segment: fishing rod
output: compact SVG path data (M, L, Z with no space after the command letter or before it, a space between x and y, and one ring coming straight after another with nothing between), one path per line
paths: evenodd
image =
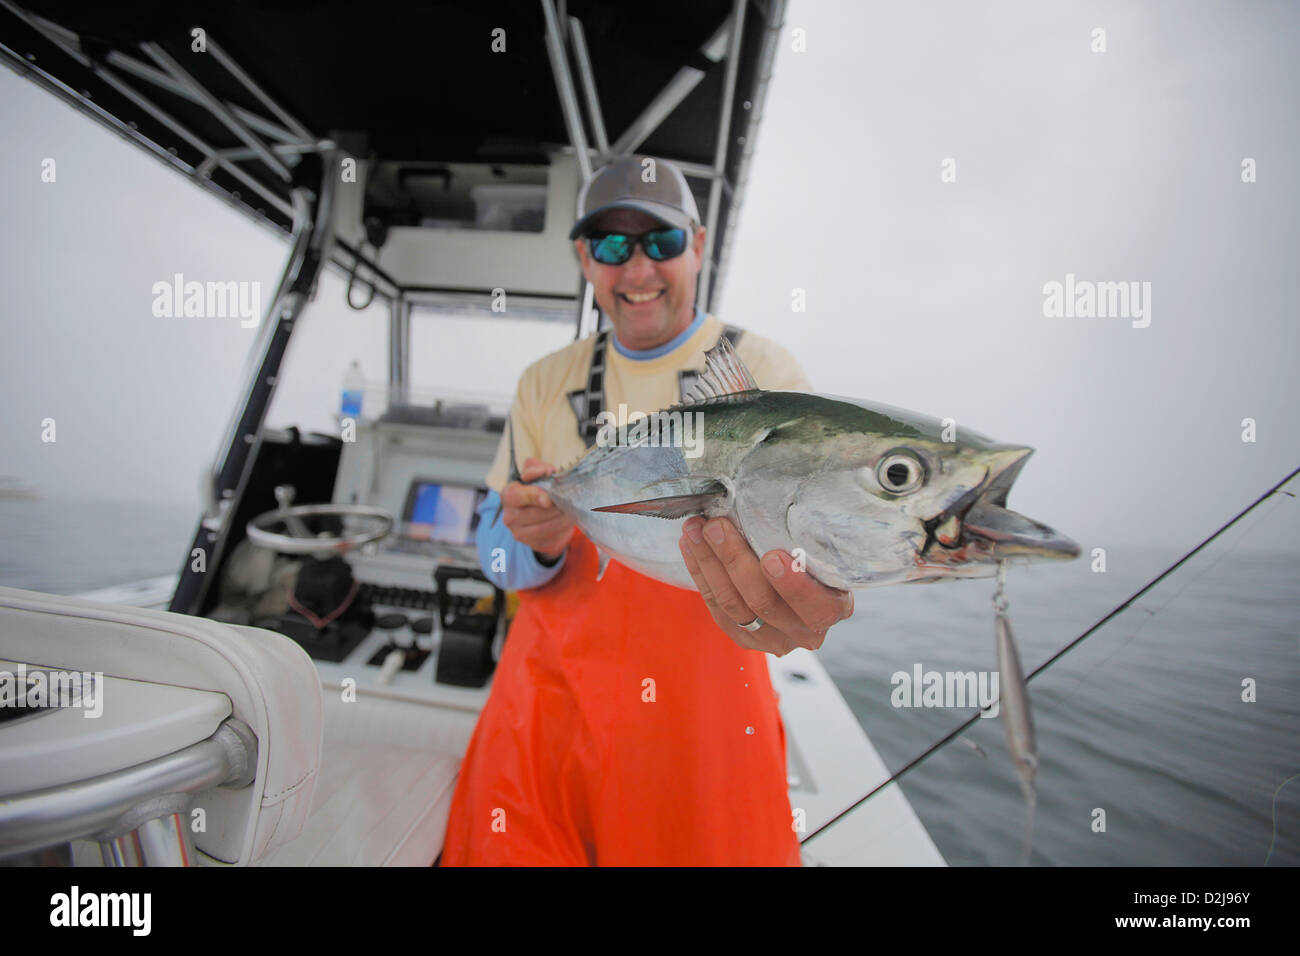
M1118 605L1085 631L1064 646L1025 677L1026 684L1093 633L1133 604L1138 599L1278 491L1300 473L1299 466L1183 556ZM934 743L877 786L800 841L802 846L855 810L878 792L901 777L945 745L949 743L977 721L986 707L977 712ZM1288 492L1283 492L1292 497L1296 496Z

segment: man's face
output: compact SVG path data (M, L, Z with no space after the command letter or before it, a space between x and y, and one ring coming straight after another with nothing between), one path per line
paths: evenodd
M611 321L620 342L629 349L643 350L657 347L669 341L687 327L693 319L696 285L702 261L705 229L697 226L685 251L675 258L661 262L649 258L639 244L628 261L620 265L605 265L592 258L586 238L575 240L585 278L593 285L595 300ZM660 221L638 210L611 210L593 222L588 231L594 233L617 233L635 235L665 227Z

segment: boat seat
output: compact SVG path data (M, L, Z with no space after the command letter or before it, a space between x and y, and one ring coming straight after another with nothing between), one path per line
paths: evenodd
M104 730L109 721L37 719L24 727L25 741L0 727L0 772L12 763L22 792L76 783L162 757L208 737L227 716L246 722L258 740L257 778L240 792L215 788L197 793L191 803L207 813L206 832L192 835L202 863L243 865L429 865L439 856L471 716L459 722L434 709L365 694L345 703L336 688L322 689L314 663L296 642L274 632L188 616L0 587L0 659L56 669L96 672L130 683L105 688L105 714L111 718L127 708L122 698L130 693L132 709L140 711L146 688L187 688L189 695L157 697L155 719L132 722L133 733L109 734L107 746L86 736L87 729ZM80 863L94 865L94 845L77 844L73 853ZM55 745L77 755L75 760L51 761L42 757ZM50 735L58 732L84 738L57 743ZM187 721L167 709L185 707ZM0 784L0 799L13 789Z
M358 744L326 744L313 807L300 836L259 859L256 865L283 866L428 866L440 855L460 763L459 757L412 748L371 746Z
M325 745L312 811L299 837L262 858L258 865L395 866L430 866L441 851L453 793L467 741L464 727L445 711L361 691L345 700L336 685L321 688Z
M81 719L86 715L58 712L0 724L0 762L6 765L3 795L63 788L173 754L210 736L229 717L246 724L258 741L253 782L238 789L214 787L196 793L192 805L204 809L204 830L192 834L200 862L246 865L297 836L306 822L321 761L323 735L318 673L309 655L293 641L267 630L226 624L191 616L0 587L0 659L53 669L104 674L103 712L99 720ZM184 714L141 712L142 700L183 700ZM48 759L66 751L79 754L72 762ZM96 734L105 736L107 743L85 746ZM188 736L178 736L177 722Z

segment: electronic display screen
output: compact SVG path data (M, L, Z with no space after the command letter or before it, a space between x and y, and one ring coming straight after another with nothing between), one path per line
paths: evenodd
M453 484L424 479L416 479L411 483L403 515L403 535L409 539L454 545L473 545L478 522L477 507L487 495L486 489Z

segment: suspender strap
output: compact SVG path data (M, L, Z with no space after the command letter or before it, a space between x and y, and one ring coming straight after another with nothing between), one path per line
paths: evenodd
M597 419L604 407L604 384L609 330L602 330L595 338L586 388L582 400L582 411L579 416L578 432L588 448L592 447L595 443L599 428Z
M609 330L605 329L597 334L594 341L591 361L586 388L582 392L569 393L578 422L578 433L588 448L594 446L599 430L598 418L604 407L604 387ZM722 335L735 347L743 334L743 329L730 325L725 325ZM684 377L681 381L684 394L687 382Z

